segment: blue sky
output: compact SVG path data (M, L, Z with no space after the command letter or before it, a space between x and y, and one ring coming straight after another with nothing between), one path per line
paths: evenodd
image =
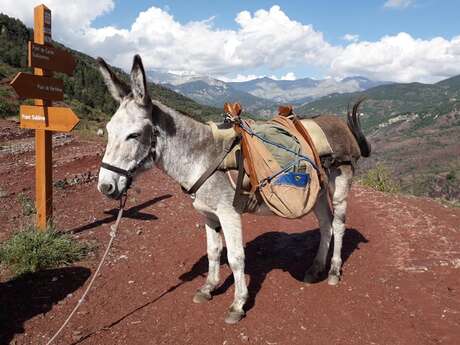
M307 77L321 78L330 77L339 79L349 76L360 75L376 80L434 82L460 73L460 29L458 25L460 0L426 0L292 1L187 1L143 0L139 1L115 0L49 0L45 3L53 10L53 37L64 44L94 56L104 56L110 63L129 70L133 54L140 53L147 68L166 72L203 74L227 80L245 80L266 75L284 79ZM31 26L33 6L41 0L2 0L2 11L21 19Z
M263 8L267 9L278 3L291 19L304 23L312 24L316 29L324 33L327 40L337 44L343 43L341 37L350 32L359 34L362 39L369 40L377 40L385 35L395 34L403 31L412 34L417 37L427 39L437 36L449 38L460 34L460 29L458 23L460 12L460 0L419 0L409 7L401 9L392 9L384 8L385 0L355 0L301 1L297 0L287 1L262 1L258 0L208 1L201 0L187 1L151 1L139 0L133 1L117 0L113 11L97 18L94 22L94 27L102 27L108 25L114 25L128 29L133 23L139 12L144 11L152 6L160 7L168 11L180 22L198 21L215 16L215 27L236 29L238 26L235 21L236 14L244 10L253 12Z

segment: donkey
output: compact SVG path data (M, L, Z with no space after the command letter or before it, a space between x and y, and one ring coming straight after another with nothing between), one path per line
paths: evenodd
M188 190L223 151L223 145L214 140L210 127L191 118L151 98L141 58L137 54L133 60L129 87L114 74L102 58L98 58L99 69L112 96L119 103L119 107L107 125L108 141L98 179L98 190L106 196L117 199L129 186L133 177L155 165L161 169L184 188ZM319 222L321 236L320 245L312 265L306 272L304 282L317 282L326 267L326 260L332 235L334 235L334 249L327 281L332 285L338 284L341 271L341 251L348 194L354 172L353 163L361 156L370 156L370 147L362 133L355 106L352 114L348 113L348 124L334 116L316 118L329 139L337 143L336 147L342 150L342 156L347 157L327 167L328 187L323 187L314 207L314 212ZM222 232L226 243L228 261L234 277L235 286L234 299L224 321L230 324L237 323L245 315L244 306L249 294L245 278L245 255L243 245L241 215L231 206L235 192L224 171L216 170L195 193L193 207L204 216L207 241L208 273L205 284L199 288L193 298L194 303L208 302L219 283L220 256L223 248ZM271 213L261 204L256 212L262 214ZM332 211L329 204L328 192L332 200Z

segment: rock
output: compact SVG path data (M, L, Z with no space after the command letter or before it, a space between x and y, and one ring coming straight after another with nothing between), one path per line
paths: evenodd
M104 134L104 130L101 128L99 128L96 133L98 136L103 136Z
M247 342L249 341L249 337L243 333L241 333L240 336L241 341L243 342Z
M72 339L75 341L80 341L83 336L82 332L78 330L72 332Z

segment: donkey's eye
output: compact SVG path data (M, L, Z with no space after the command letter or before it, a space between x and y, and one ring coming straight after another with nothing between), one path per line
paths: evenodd
M135 139L139 138L141 135L141 133L133 133L129 135L128 135L126 139L126 140Z

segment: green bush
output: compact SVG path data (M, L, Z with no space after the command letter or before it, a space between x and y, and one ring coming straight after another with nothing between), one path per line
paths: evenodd
M0 118L2 118L17 115L19 111L18 107L15 104L4 101L0 99Z
M389 170L385 166L381 164L377 164L376 167L368 171L361 179L361 183L366 186L382 192L386 192L393 193L400 191L400 185L393 179Z
M88 254L89 250L88 245L76 242L71 236L57 232L51 227L44 231L38 231L34 226L29 227L17 233L10 239L0 246L0 263L9 267L10 270L17 275L70 264L71 263L82 259Z
M23 193L19 193L21 194L18 194L18 201L21 207L22 212L23 216L29 216L35 214L36 212L35 204L33 200L27 195Z

